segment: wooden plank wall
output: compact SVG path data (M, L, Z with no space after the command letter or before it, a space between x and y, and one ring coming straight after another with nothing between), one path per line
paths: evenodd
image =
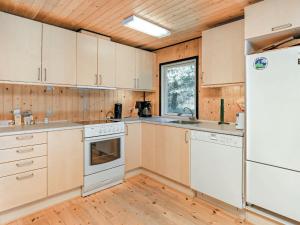
M225 105L225 121L230 122L235 122L236 113L240 111L237 102L244 101L244 85L231 86L221 87L215 87L205 88L201 87L201 79L200 72L199 77L199 114L201 120L211 120L218 121L219 117L220 99L224 97ZM195 39L190 41L158 50L156 52L157 65L156 70L155 78L156 96L151 95L149 98L154 100L154 111L158 116L159 110L159 64L162 63L186 58L195 56L199 56L199 72L201 69L201 56L202 52L201 47L201 39Z
M59 120L80 121L84 120L86 121L104 118L107 112L112 111L114 107L114 103L119 102L123 104L123 116L130 116L135 104L135 101L139 100L143 100L143 92L136 92L125 90L109 90L81 89L62 87L50 87L23 85L0 84L0 120L13 119L11 111L16 108L20 108L22 111L31 110L38 121L42 121L48 111L51 115L48 120L55 121ZM132 115L137 115L134 111Z

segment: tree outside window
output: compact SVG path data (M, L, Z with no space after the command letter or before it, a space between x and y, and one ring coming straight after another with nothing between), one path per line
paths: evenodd
M172 116L180 114L184 116L190 116L189 111L183 109L186 107L190 108L193 112L195 116L196 112L197 102L197 93L196 86L197 78L196 80L197 64L197 59L190 59L177 62L173 63L169 63L161 65L161 103L161 115L168 115Z

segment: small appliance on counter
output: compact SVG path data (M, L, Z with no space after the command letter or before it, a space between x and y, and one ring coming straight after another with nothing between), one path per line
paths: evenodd
M236 114L236 121L235 126L236 124L236 129L241 130L245 129L244 128L245 114L244 112L240 112Z
M137 101L135 107L136 108L138 109L138 116L141 117L152 117L152 106L150 101Z
M35 123L35 121L34 121L32 112L29 110L27 112L26 110L23 114L22 112L23 117L24 125L31 125Z
M21 118L22 120L22 118L20 109L14 109L12 112L14 116L14 124L17 126L21 126L22 124Z
M122 117L122 104L120 103L116 103L114 107L114 119L121 119Z

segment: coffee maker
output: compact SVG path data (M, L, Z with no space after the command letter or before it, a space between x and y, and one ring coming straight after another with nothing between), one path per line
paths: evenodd
M135 107L136 108L138 109L138 116L141 117L151 117L152 115L152 106L150 101L137 101Z

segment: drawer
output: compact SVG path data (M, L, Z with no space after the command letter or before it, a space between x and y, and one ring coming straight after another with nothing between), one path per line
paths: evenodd
M34 145L38 144L42 144L47 143L47 134L45 133L34 133L30 134L26 134L18 135L6 136L0 137L0 149L4 149L18 147Z
M40 169L32 171L11 176L0 178L0 212L22 205L28 203L47 197L47 169Z
M29 146L17 148L8 149L4 150L0 150L0 163L2 163L19 160L43 156L47 155L47 147L46 143L41 145Z
M47 157L45 156L41 156L43 157L39 157L28 159L11 162L0 164L0 177L8 176L11 175L25 172L29 171L43 168L47 167Z

